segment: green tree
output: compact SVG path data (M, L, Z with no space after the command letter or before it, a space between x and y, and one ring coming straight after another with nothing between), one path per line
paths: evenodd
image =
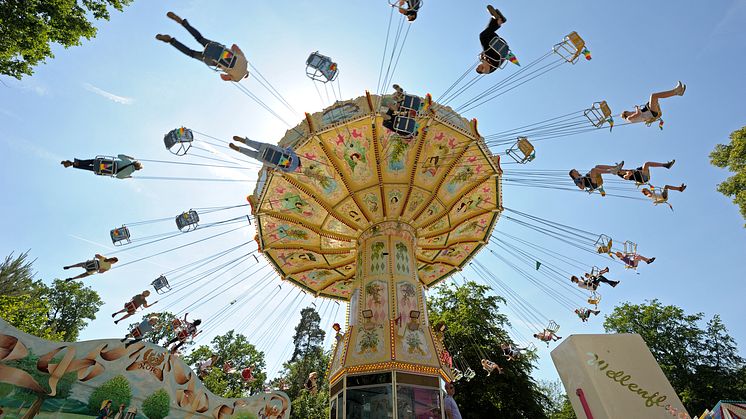
M746 397L746 386L744 386L744 360L738 354L737 346L718 316L714 316L703 329L699 324L705 316L701 313L687 314L679 307L662 305L657 299L641 304L624 303L614 308L613 312L604 320L604 327L607 332L626 333L636 333L641 335L666 376L689 412L699 412L711 407L720 399L742 399Z
M734 204L738 205L743 218L746 218L746 126L730 134L730 144L717 144L715 148L710 154L710 161L712 165L722 168L726 168L735 174L718 185L717 190L724 195L728 197L732 197Z
M546 397L547 404L545 407L545 414L550 419L576 419L574 412L561 381L557 380L558 381L541 381L539 384L540 389Z
M145 399L142 405L142 411L144 415L150 419L162 419L168 416L170 412L170 398L168 392L162 389L160 389Z
M304 391L298 396L292 399L291 418L308 419L325 419L329 417L330 413L328 389L326 392L320 391L315 394L312 394Z
M304 357L314 352L321 352L323 343L325 337L325 333L320 327L320 314L312 307L307 307L301 310L301 319L295 329L295 334L293 338L294 346L294 351L291 357L291 362L295 361L300 357Z
M75 373L67 373L63 375L56 385L56 392L55 396L49 396L51 389L49 386L49 375L38 370L37 365L39 358L30 351L25 358L4 363L6 366L19 369L31 375L34 380L38 383L44 392L38 393L28 389L16 389L22 394L28 395L29 401L33 402L23 417L23 419L29 419L35 417L39 412L44 401L51 398L60 399L66 399L70 394L71 388L77 377ZM56 363L60 362L61 356L52 360Z
M0 267L0 295L9 296L29 296L36 298L43 294L45 287L40 281L34 279L35 274L33 270L33 260L29 260L28 251L20 254L17 258L12 253L6 257Z
M284 390L292 400L291 419L319 419L328 417L329 413L328 400L329 396L328 381L326 376L330 353L324 351L323 346L325 332L320 327L320 314L312 307L308 307L301 310L301 318L295 329L293 354L285 364L280 378L275 380L272 384L278 387L284 386ZM316 395L304 390L304 385L310 373L315 371L318 375Z
M131 400L132 394L130 385L127 379L123 375L118 375L107 381L92 392L89 398L88 405L89 411L94 414L98 414L99 411L104 400L112 400L112 406L119 406L120 404L129 405Z
M48 319L49 307L48 303L45 299L35 298L28 294L15 296L7 295L0 295L0 317L18 329L22 331L45 339L58 341L62 339L61 335L53 331L48 325Z
M122 12L124 6L130 4L132 0L68 0L56 1L34 0L10 0L0 2L0 73L19 79L24 75L32 75L33 67L53 56L51 43L57 43L66 48L81 44L82 38L91 39L97 32L90 18L108 20L110 16L108 6Z
M48 326L56 333L60 334L64 340L72 342L77 341L79 333L87 324L87 320L92 320L96 318L96 314L99 308L103 303L97 292L79 282L74 281L68 282L56 279L46 294L50 307Z
M256 349L254 345L249 342L247 337L230 330L225 334L214 337L210 346L201 345L184 358L185 362L190 365L195 365L214 354L218 356L219 362L218 368L212 368L203 382L208 389L215 394L224 397L243 397L246 390L259 391L263 389L263 384L266 379L264 354ZM249 383L243 380L240 371L251 366L255 380ZM220 368L224 362L229 362L239 373L226 373Z
M476 377L469 381L464 380L457 382L455 398L464 417L519 417L546 418L545 409L549 402L536 383L529 375L533 368L533 356L527 356L515 361L508 362L504 357L500 348L501 343L513 344L505 329L509 324L506 316L499 311L499 304L504 303L504 298L488 294L489 287L470 281L463 286L457 287L444 284L438 287L438 292L429 299L428 303L431 323L436 324L441 321L446 324L445 345L457 361L477 372ZM489 378L481 369L481 358L491 359L504 369L503 375L492 374Z

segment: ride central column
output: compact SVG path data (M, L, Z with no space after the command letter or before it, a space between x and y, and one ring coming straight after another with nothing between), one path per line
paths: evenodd
M440 378L451 381L450 368L441 365L442 342L434 337L427 316L425 290L418 278L415 250L416 232L410 225L394 221L387 221L375 225L361 234L357 241L357 275L348 313L348 328L335 349L329 374L333 407L346 409L346 417L353 417L355 411L399 411L399 417L409 417L425 405L440 418L441 399L439 392Z

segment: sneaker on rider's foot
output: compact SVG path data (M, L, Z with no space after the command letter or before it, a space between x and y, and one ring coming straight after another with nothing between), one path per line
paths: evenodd
M181 18L173 12L172 11L168 11L170 12L167 12L167 17L168 17L180 24L184 23L183 22L183 19Z
M502 23L505 23L507 21L505 17L498 9L494 8L494 6L488 4L487 8L489 12L493 17L493 18L502 20Z
M169 35L157 34L155 37L156 39L166 43L170 43L173 38Z

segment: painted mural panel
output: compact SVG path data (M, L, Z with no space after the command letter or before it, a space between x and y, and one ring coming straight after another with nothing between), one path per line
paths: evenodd
M196 374L179 358L168 353L167 349L148 343L140 342L127 347L117 339L88 341L72 343L47 341L19 331L0 318L0 389L0 403L8 416L20 412L24 414L33 406L39 405L41 412L56 417L94 417L97 406L89 406L93 400L114 388L119 394L130 395L125 411L133 412L131 418L143 418L143 404L149 399L151 403L159 403L167 413L166 418L208 418L227 419L233 416L240 417L250 414L257 417L290 418L290 401L284 393L275 391L238 399L226 399L212 394L199 380ZM157 401L152 401L157 393Z

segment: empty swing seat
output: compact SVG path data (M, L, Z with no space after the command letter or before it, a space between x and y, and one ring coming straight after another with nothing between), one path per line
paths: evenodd
M154 288L156 292L156 293L161 294L165 293L171 289L170 285L165 275L160 275L159 277L154 280L151 284Z
M535 149L533 145L528 141L527 137L518 137L516 143L505 152L518 163L523 164L533 161L535 158Z
M114 245L122 245L130 243L130 233L127 226L123 226L118 228L112 229L110 232L110 236L112 241Z
M176 155L185 155L192 145L194 139L193 132L185 127L181 127L168 132L164 137L164 145L170 152Z
M190 231L196 229L198 225L199 219L198 213L194 210L190 210L183 213L176 217L175 221L178 228L182 232L186 231Z
M608 121L611 116L611 111L606 101L601 101L599 102L594 102L591 108L585 110L584 113L585 116L593 126L597 127L601 127Z
M314 80L324 82L324 83L335 80L338 74L338 69L337 64L332 61L330 57L325 56L317 52L311 53L306 62L306 73L308 77Z
M574 30L564 38L562 42L554 45L553 52L560 56L567 62L574 64L579 58L585 46L585 42Z
M546 330L550 332L555 333L560 329L560 327L555 321L551 320L548 324L545 330Z

